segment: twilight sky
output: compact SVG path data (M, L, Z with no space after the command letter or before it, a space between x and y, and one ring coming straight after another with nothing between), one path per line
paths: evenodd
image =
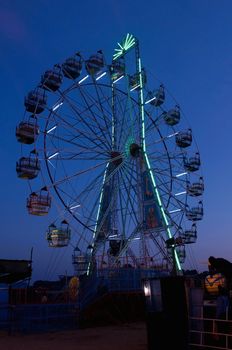
M0 139L1 164L1 235L0 258L11 259L28 259L33 246L33 279L55 279L58 274L72 273L71 258L72 248L55 255L47 246L45 234L50 218L33 217L27 214L25 203L29 192L27 183L17 178L15 168L15 162L20 156L20 146L15 137L15 127L24 117L24 96L36 85L44 71L78 51L92 53L101 48L109 60L117 43L129 32L135 35L139 40L143 64L162 81L181 106L190 124L201 155L202 167L205 183L204 204L205 218L198 224L198 240L192 249L189 268L196 268L200 271L205 270L207 258L211 255L223 257L232 261L231 203L232 189L231 135L232 123L232 37L232 2L228 0L143 0L100 0L96 2L91 0L80 1L42 0L0 0L0 28L1 116L2 135Z

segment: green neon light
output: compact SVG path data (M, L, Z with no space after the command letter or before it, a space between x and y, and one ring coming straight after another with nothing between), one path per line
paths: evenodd
M93 238L93 242L94 241L96 234L97 227L98 225L98 221L100 213L101 206L102 204L103 190L105 182L107 171L109 164L110 163L107 163L103 178L102 187L99 201L98 212L97 210L96 224L94 228ZM91 263L89 262L87 270L87 275L88 275L90 271L90 267ZM90 251L91 253L92 254L94 247L92 247Z
M140 90L141 111L142 125L142 143L146 162L147 166L152 182L156 195L161 212L162 216L167 227L167 231L169 239L170 238L172 238L172 235L169 227L167 226L169 225L168 220L163 207L159 192L158 191L156 183L150 164L146 151L145 132L145 121L144 104L143 89L142 68L141 63L141 59L139 58L138 60L139 70ZM182 270L176 250L174 248L174 255L177 267L180 271Z
M112 94L112 130L111 128L112 132L112 149L114 149L115 145L115 123L114 108L113 109L114 103L114 87L112 82L111 86Z
M135 143L135 139L131 136L130 136L127 141L125 147L125 151L127 158L130 154L130 148L131 144Z
M123 39L121 43L117 43L117 45L120 47L115 49L115 54L113 56L113 60L115 60L126 53L129 50L135 46L137 40L136 39L133 35L128 33L124 39Z

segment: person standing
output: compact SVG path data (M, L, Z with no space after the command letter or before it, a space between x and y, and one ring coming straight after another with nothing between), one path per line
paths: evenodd
M226 319L229 306L229 298L228 294L226 290L223 286L219 285L218 288L218 295L216 301L216 318L221 319Z
M208 260L209 264L209 271L212 273L219 273L223 274L226 279L226 287L228 291L231 289L232 289L232 263L227 260L223 258L216 258L212 256L210 256Z
M224 333L224 334L228 333L228 324L220 320L228 320L229 297L226 289L220 285L218 287L218 295L216 301L216 317L215 315L216 320L214 328L214 338L216 341L220 341L220 333Z

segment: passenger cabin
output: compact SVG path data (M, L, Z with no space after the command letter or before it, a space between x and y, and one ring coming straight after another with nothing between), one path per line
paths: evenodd
M180 263L184 263L186 256L185 247L183 243L181 244L176 245L174 242L176 241L171 239L169 240L173 241L173 244L169 244L168 249L167 247L168 254L172 259L173 257L174 253L174 249L176 252Z
M70 242L71 232L68 222L65 220L63 220L58 228L55 224L51 224L48 229L47 235L47 239L49 247L59 248L63 247L68 246L69 242Z
M80 248L75 248L72 257L72 261L74 268L75 271L78 277L79 276L84 274L87 272L89 265L91 261L91 255L86 253L82 253L79 249Z
M184 245L180 245L175 248L179 259L179 261L182 265L185 261L186 255L185 247Z
M123 58L120 58L112 62L112 65L110 67L110 72L112 81L114 82L120 78L120 77L124 76L125 72L125 62Z
M197 239L197 228L195 223L193 223L191 229L187 230L184 231L184 243L187 244L195 243Z
M27 207L29 214L33 215L42 216L48 214L49 210L51 206L51 198L46 188L44 188L38 193L32 192L27 200Z
M119 253L124 243L122 240L111 239L109 242L109 254L112 256L118 256Z
M40 161L39 161L37 153L35 151L31 151L29 157L21 157L17 163L16 164L16 168L17 176L20 178L30 180L36 178L40 170Z
M177 104L175 107L176 108L171 109L167 112L164 112L163 115L164 120L167 125L173 126L179 123L180 119L180 108Z
M140 86L140 75L137 73L133 74L135 75L129 76L129 81L130 91L132 91L137 90ZM145 72L143 68L141 73L142 75L142 82L144 86L146 83L146 74Z
M24 121L19 123L19 124L16 128L16 137L18 142L25 144L30 144L34 143L39 133L39 129L36 118L32 116L32 117L29 118L29 120L24 122Z
M88 60L86 60L85 65L87 73L93 76L101 72L104 66L104 59L103 54L101 50L100 50L95 54L90 56Z
M195 155L195 156L188 159L185 156L184 159L184 166L187 171L192 172L199 170L201 164L200 159L200 155L197 151Z
M62 65L62 71L65 77L69 79L75 79L79 77L81 73L82 69L82 58L79 53L76 53L73 57L67 58L63 64Z
M47 97L44 90L42 88L38 87L37 88L30 92L28 94L25 98L24 103L25 107L28 112L36 114L41 114L39 113L43 112L46 107L47 101Z
M198 206L196 207L189 208L188 204L187 206L186 204L186 216L188 220L195 221L202 220L203 216L203 205L202 201L199 201Z
M52 70L48 70L42 75L41 80L41 87L46 90L55 92L56 91L58 90L62 83L63 76L61 72L61 66L56 64Z
M204 190L204 184L203 177L200 177L199 180L199 182L195 182L191 184L190 183L188 180L187 184L187 193L191 196L199 196L203 194Z
M165 93L164 86L161 84L158 90L157 89L154 93L150 92L148 95L148 100L150 104L155 106L157 107L161 106L164 102L165 98Z
M190 146L192 142L192 130L190 129L186 130L188 131L183 131L179 132L176 136L176 144L178 147L185 148Z

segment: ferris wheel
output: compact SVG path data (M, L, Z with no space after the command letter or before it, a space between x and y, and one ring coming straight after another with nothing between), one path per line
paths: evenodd
M197 222L203 218L202 196L204 191L204 184L201 168L200 155L190 127L187 124L180 107L163 84L156 79L143 67L140 55L139 42L133 35L129 34L117 45L112 59L108 64L101 49L86 58L80 51L44 73L39 84L25 98L25 116L16 129L16 138L23 145L22 149L23 153L16 166L18 178L28 179L30 190L26 203L29 214L42 216L47 214L55 200L61 207L58 221L51 220L47 233L48 245L52 248L62 248L72 244L74 250L72 258L77 274L90 273L93 266L100 268L126 266L173 270L181 272L185 257L185 247L197 241ZM73 236L73 230L78 233Z

